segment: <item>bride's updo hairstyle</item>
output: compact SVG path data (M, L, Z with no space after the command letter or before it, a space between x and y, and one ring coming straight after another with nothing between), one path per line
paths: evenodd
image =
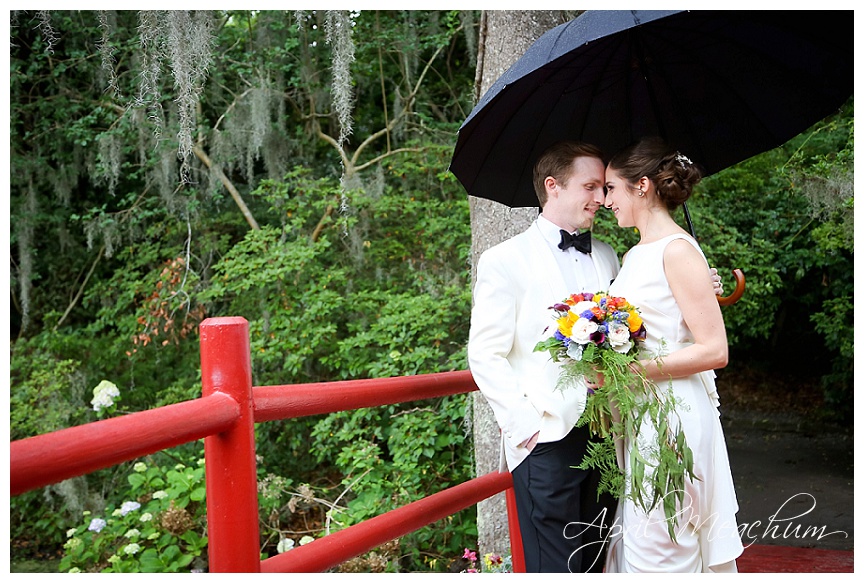
M671 212L689 199L695 186L702 179L702 172L691 160L665 143L660 137L646 137L624 149L612 157L608 165L630 184L635 184L644 176L651 180L654 185L659 199Z

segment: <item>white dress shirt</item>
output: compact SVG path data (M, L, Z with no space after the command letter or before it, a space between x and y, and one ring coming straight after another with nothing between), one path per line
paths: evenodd
M561 240L561 228L541 215L537 218L537 224L543 236L552 251L570 293L576 293L606 291L600 285L591 254L587 254L577 251L574 246L562 251L558 246Z

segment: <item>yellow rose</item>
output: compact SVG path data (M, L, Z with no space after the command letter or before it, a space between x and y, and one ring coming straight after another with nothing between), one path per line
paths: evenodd
M631 333L635 333L641 328L643 324L643 320L636 311L631 311L628 318L628 325Z
M571 336L574 323L579 319L579 316L571 310L564 316L563 316L557 320L558 324L558 328L561 334L569 338Z

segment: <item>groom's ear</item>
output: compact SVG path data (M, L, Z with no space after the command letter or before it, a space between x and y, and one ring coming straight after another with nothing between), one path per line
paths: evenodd
M544 181L544 185L547 195L547 201L553 194L556 198L558 194L557 190L558 186L557 180L551 176L547 176Z

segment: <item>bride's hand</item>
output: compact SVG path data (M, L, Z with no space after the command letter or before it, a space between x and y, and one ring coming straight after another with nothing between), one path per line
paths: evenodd
M592 392L597 389L603 386L605 379L604 375L600 372L596 372L593 378L585 376L585 383L587 388Z
M711 277L713 288L715 295L720 296L723 294L723 285L719 274L716 268L710 268L709 272Z

